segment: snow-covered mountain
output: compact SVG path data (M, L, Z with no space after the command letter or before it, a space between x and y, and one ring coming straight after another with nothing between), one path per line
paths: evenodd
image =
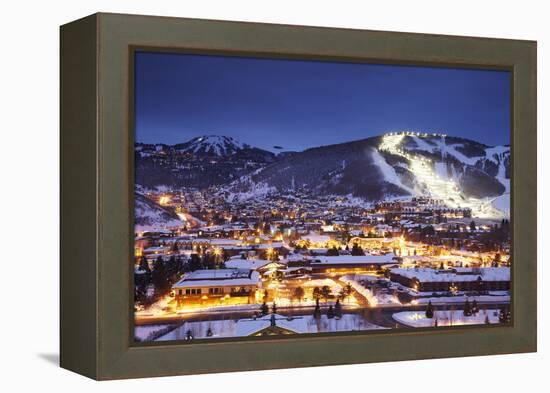
M510 146L489 146L467 139L442 135L411 132L399 132L338 144L311 148L304 151L276 155L224 136L202 136L174 146L162 145L141 145L136 151L136 182L146 187L152 187L162 184L173 187L211 188L210 192L230 200L245 200L279 192L291 192L295 190L308 190L320 195L347 195L369 202L412 196L427 196L444 201L451 208L470 208L481 216L496 216L493 206L498 205L499 210L505 212L509 209L510 175Z
M161 185L173 187L191 187L202 188L231 182L251 172L267 165L275 160L275 154L246 144L227 136L206 135L193 138L186 142L174 145L136 143L135 152L136 184L151 188Z
M410 132L389 134L340 144L313 148L285 157L280 157L277 161L231 183L223 188L221 194L227 198L240 200L254 198L269 193L306 188L320 194L350 195L371 201L411 196L427 196L444 201L451 208L470 208L480 216L496 216L500 214L494 211L491 201L509 192L510 151L508 146L491 147L468 139ZM505 216L507 208L500 204L499 208ZM506 202L510 198L502 197L500 202Z
M251 148L250 146L234 139L234 138L226 136L210 135L206 135L202 136L196 137L184 143L173 145L174 149L181 153L191 153L195 155L205 155L223 157L232 155L244 149Z

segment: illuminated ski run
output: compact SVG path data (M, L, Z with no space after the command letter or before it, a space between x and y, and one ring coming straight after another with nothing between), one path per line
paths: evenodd
M466 197L461 191L454 179L448 180L443 179L434 172L433 167L433 161L419 155L404 150L400 148L402 141L405 136L410 136L418 138L433 136L441 137L443 142L446 135L438 134L428 134L412 132L397 132L384 135L379 150L405 158L409 161L409 169L415 176L418 182L425 186L425 190L415 190L418 195L427 195L435 199L440 199L450 208L467 208L471 209L472 217L496 219L504 218L505 214L492 205L492 199L481 199ZM445 157L445 149L443 148L441 154L443 160Z

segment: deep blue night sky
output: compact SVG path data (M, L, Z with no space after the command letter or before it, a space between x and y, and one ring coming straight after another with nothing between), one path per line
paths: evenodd
M200 135L226 135L252 145L273 151L273 145L283 146L287 150L301 150L310 147L360 139L397 130L410 130L428 132L444 132L450 135L466 137L490 145L509 144L510 124L510 72L496 71L304 61L140 52L136 54L135 87L136 141L148 143L179 143Z

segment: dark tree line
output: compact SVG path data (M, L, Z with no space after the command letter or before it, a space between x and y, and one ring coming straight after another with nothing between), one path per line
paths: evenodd
M134 292L135 300L139 303L145 305L149 304L155 300L167 294L170 290L172 286L184 272L188 270L188 265L185 260L178 256L171 256L166 262L160 255L153 263L152 270L145 256L141 257L137 268L134 274ZM154 289L154 295L152 298L148 296L148 289L152 286Z

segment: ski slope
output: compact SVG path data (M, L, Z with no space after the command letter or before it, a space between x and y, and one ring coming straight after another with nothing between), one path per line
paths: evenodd
M505 213L494 207L492 203L492 199L482 199L467 197L463 194L454 179L447 179L439 175L435 172L432 160L426 158L420 155L409 152L400 148L403 138L410 133L400 132L402 133L390 133L383 136L379 149L386 152L403 157L409 161L409 169L415 176L417 181L421 184L425 186L425 190L416 190L416 195L424 195L427 193L430 197L444 201L445 204L451 208L467 208L471 209L473 217L482 218L491 218L496 219L505 217ZM433 151L436 146L429 145L418 136L423 134L414 135L415 141L420 140L419 147L423 150ZM446 154L447 150L444 143L444 135L441 135L441 143L438 143L442 154ZM452 155L456 154L453 150Z

